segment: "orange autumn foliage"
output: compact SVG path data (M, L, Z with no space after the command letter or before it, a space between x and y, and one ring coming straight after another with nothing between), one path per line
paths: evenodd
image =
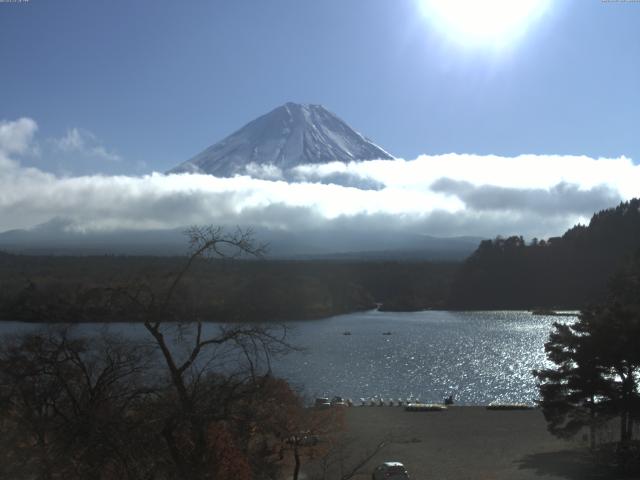
M230 430L221 422L217 422L210 425L208 429L208 445L213 453L212 466L216 473L213 477L219 480L251 480L252 474L248 459L241 449L237 447L234 437Z

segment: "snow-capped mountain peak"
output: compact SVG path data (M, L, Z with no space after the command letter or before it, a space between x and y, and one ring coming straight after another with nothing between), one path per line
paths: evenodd
M247 167L258 165L268 165L286 171L298 165L339 161L345 162L357 160L390 159L394 157L353 129L334 114L320 105L300 104L289 102L254 120L219 142L209 147L191 159L172 169L169 173L178 173L187 172L212 174L218 176L232 176L236 174L248 174Z

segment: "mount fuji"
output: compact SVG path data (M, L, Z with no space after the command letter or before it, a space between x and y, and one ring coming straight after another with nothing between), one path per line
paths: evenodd
M246 174L250 175L258 169L274 169L281 172L285 172L299 165L327 163L334 161L346 162L358 160L393 159L392 155L356 131L334 114L320 105L290 103L285 104L254 120L219 142L207 148L196 156L172 169L168 173L201 173L224 177Z

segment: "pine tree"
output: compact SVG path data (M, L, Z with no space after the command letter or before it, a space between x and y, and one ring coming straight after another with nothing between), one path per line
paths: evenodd
M617 274L611 283L608 300L602 304L581 311L578 322L570 325L556 323L545 348L549 360L554 363L556 367L533 372L539 381L540 403L550 431L559 437L571 437L588 425L591 429L591 446L595 446L595 430L599 424L617 416L620 421L620 444L628 444L633 438L633 425L640 413L640 396L638 391L640 379L640 255L636 255L636 259L629 268Z

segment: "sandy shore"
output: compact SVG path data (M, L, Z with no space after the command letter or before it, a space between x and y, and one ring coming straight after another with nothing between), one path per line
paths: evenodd
M348 444L345 457L341 462L347 468L366 456L385 437L392 441L358 471L353 479L370 479L374 466L385 461L399 461L405 464L413 480L427 479L458 480L470 479L479 480L557 480L565 479L576 480L605 479L616 478L609 472L598 471L586 454L586 445L581 438L569 442L557 439L548 433L542 413L538 410L514 411L489 411L482 407L454 407L442 412L406 412L400 407L351 407L346 412ZM336 471L330 478L341 478Z

